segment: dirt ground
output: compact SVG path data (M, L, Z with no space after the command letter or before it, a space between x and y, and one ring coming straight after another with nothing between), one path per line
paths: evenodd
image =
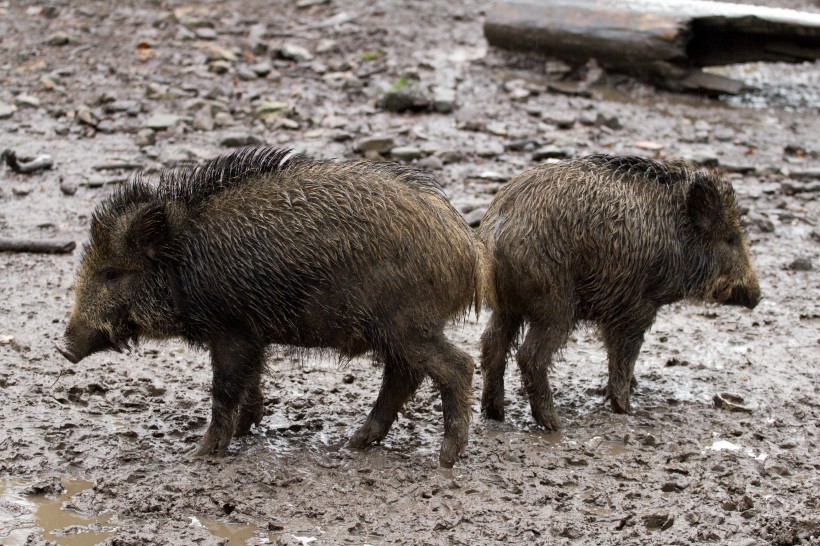
M488 423L479 416L477 399L467 455L450 471L436 466L442 425L438 395L428 383L407 406L383 445L356 452L344 446L375 400L382 372L367 359L339 367L333 359L298 359L283 348L271 355L264 423L249 437L233 443L225 459L193 460L188 456L205 430L210 406L208 356L177 343L143 346L131 355L99 354L71 366L53 350L65 326L80 249L66 255L0 253L0 544L32 544L543 544L820 544L820 230L820 64L730 67L726 71L761 87L743 97L721 100L671 94L591 66L570 74L540 58L488 50L480 29L486 2L436 0L422 3L393 1L269 2L89 2L0 0L0 146L23 156L52 155L53 169L22 175L0 166L0 237L86 239L92 208L137 165L151 169L173 160L206 158L247 141L283 145L323 158L359 156L365 148L434 170L457 207L475 222L500 185L541 158L600 152L691 159L723 169L737 189L764 298L755 311L691 304L664 308L640 353L633 416L613 415L596 390L605 382L606 359L594 329L576 331L552 375L563 431L548 435L533 425L514 364L508 367L506 424ZM393 113L376 106L378 100L407 69L419 74L423 91L447 90L439 100L441 112ZM486 314L451 328L450 337L475 357ZM589 97L547 91L552 80L585 83ZM715 406L714 396L736 394L739 412ZM770 0L769 4L818 10L816 3Z

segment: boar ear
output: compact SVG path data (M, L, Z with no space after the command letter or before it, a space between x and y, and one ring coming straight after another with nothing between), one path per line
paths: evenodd
M141 256L151 261L159 259L168 249L170 240L169 226L163 206L155 204L145 206L136 212L126 231L126 243L128 248L136 252Z
M720 219L722 206L720 194L714 184L709 181L701 180L695 180L689 188L687 203L688 212L690 219L697 230L703 233L709 233L718 223Z

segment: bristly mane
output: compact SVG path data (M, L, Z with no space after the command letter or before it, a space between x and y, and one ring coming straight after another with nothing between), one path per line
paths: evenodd
M617 177L623 180L633 180L652 181L659 184L668 185L674 185L694 174L696 170L692 164L684 161L668 161L664 163L635 156L612 156L604 154L595 154L582 159L592 165L602 167L612 172L613 176Z

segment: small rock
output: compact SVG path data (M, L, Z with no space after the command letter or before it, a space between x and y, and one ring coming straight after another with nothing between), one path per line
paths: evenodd
M580 82L573 82L556 81L548 83L548 90L552 92L573 96L590 97L591 93L587 90L586 85Z
M246 67L238 67L236 73L240 80L247 81L251 81L257 79L258 75L253 71Z
M300 124L295 120L283 117L281 118L277 118L276 125L277 127L282 128L293 130L297 130L300 128Z
M291 106L289 103L277 101L262 101L264 102L257 103L255 109L255 116L262 121L280 117L292 110Z
M798 257L791 262L787 267L789 270L796 271L809 271L813 270L813 265L811 259L807 257Z
M470 211L470 212L464 215L465 220L469 226L474 227L478 227L481 221L485 215L487 210L486 207L480 207Z
M350 123L349 119L341 116L330 115L325 118L322 123L323 126L334 129L342 129L348 127Z
M447 113L451 112L455 109L456 99L456 94L454 89L443 87L436 87L433 91L433 110L442 113Z
M217 126L222 127L226 127L234 125L235 121L233 117L229 113L225 112L219 112L214 116L214 120Z
M354 147L354 151L358 153L364 153L373 151L379 153L385 152L394 147L394 139L386 136L374 136L372 137L368 137L358 141Z
M219 142L221 146L230 147L238 147L242 146L262 144L263 142L261 139L253 135L246 133L228 133L230 134L223 135Z
M504 153L504 147L502 143L498 142L492 142L484 144L476 149L476 153L479 157L483 157L487 158L496 157Z
M294 60L298 62L304 62L312 60L313 56L306 48L290 43L286 43L280 48L279 53L280 56L285 59Z
M442 159L435 155L431 155L417 161L415 165L418 168L432 170L438 170L443 167L443 163Z
M215 123L212 111L212 107L208 105L204 105L195 115L192 123L194 128L199 130L208 131L213 130Z
M77 120L84 124L95 128L98 122L96 117L89 107L85 105L81 105L77 110L75 114Z
M535 161L542 161L546 159L563 159L571 157L573 153L571 150L551 145L547 145L540 148L533 152L532 159Z
M674 516L667 513L657 513L649 515L643 517L643 520L646 527L650 529L658 529L665 530L672 526L674 522Z
M799 445L797 441L793 439L789 439L779 444L780 449L793 449L797 447Z
M144 128L139 131L136 135L135 142L140 147L153 145L156 141L156 135L154 130L148 128Z
M273 67L269 63L265 62L261 62L247 67L255 74L260 77L264 77L271 73Z
M203 40L214 40L218 37L217 33L214 28L206 27L200 27L193 30L197 38Z
M309 8L315 6L329 4L331 0L299 0L295 6L299 9L304 9Z
M40 496L44 495L53 496L58 496L63 492L64 488L61 482L57 477L36 482L22 490L22 494L26 496Z
M17 107L11 104L4 103L0 102L0 119L8 119L17 111Z
M554 125L561 129L569 129L573 127L577 118L573 114L567 113L543 113L541 116L544 121Z
M71 182L65 181L61 179L59 187L60 191L65 195L71 196L76 193L78 188L77 185Z
M225 74L229 71L231 66L228 61L221 60L217 60L212 62L208 66L208 71L220 75Z
M345 384L350 384L354 383L355 379L355 376L351 374L345 374L343 377L342 382Z
M57 46L63 46L69 44L71 40L70 36L64 32L56 32L48 37L46 41L46 45Z
M596 126L604 126L614 130L618 130L623 128L617 116L598 113L596 119Z
M422 89L418 76L413 74L404 74L394 84L378 101L378 106L387 111L395 112L412 111L417 112L431 109L432 101Z
M157 131L165 130L173 126L180 120L179 116L172 114L157 113L151 116L145 123L144 127Z
M29 95L22 94L15 97L15 105L19 107L31 107L36 108L40 106L40 100L36 97Z
M756 227L759 231L766 233L774 232L775 228L774 223L763 213L756 212L752 211L742 218L744 225Z
M419 148L411 146L398 146L400 147L395 147L390 150L390 156L400 161L410 161L422 157L422 152Z
M505 148L512 151L531 151L535 149L539 144L537 140L529 138L524 138L506 143Z
M124 100L120 101L106 102L103 107L103 112L107 114L126 112L130 114L133 112L137 113L141 110L141 106L138 101L128 100Z

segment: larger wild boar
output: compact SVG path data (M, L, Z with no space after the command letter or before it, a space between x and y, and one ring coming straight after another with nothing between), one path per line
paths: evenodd
M349 443L356 448L383 440L401 407L428 375L440 389L444 418L444 436L439 463L450 467L467 445L473 360L444 337L443 328L450 319L462 315L480 299L482 244L447 200L434 179L420 171L389 163L316 161L278 149L245 149L195 166L162 171L157 186L136 179L99 205L92 218L90 244L86 246L75 282L76 298L60 352L73 363L103 349L122 349L142 338L180 338L210 351L213 370L213 416L197 454L224 454L233 435L245 433L262 419L263 401L260 383L266 346L273 344L336 349L344 358L370 352L384 363L383 385L372 412Z
M606 391L615 412L630 412L629 398L635 363L646 332L662 305L686 299L754 307L760 299L760 291L739 220L733 188L714 174L682 161L659 162L638 158L597 155L558 164L537 166L516 177L498 193L481 224L479 233L485 242L492 271L493 313L482 338L481 361L483 378L482 411L488 418L504 420L504 375L506 357L525 321L530 327L516 355L535 421L550 430L558 427L548 375L554 353L562 347L578 321L592 321L598 324L608 353L609 377Z

